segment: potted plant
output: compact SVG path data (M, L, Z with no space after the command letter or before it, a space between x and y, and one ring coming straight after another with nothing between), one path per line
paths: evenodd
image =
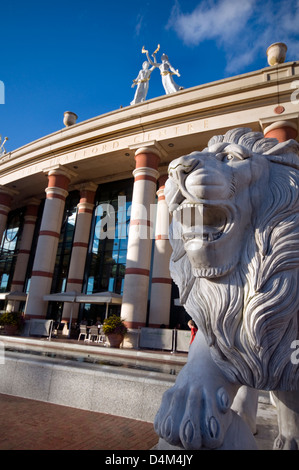
M23 317L21 312L13 312L7 311L0 315L0 325L2 326L3 332L4 334L9 335L13 335L17 333L21 328L23 324Z
M114 314L104 320L103 325L103 333L108 337L109 341L111 347L115 348L119 348L127 332L127 328L123 320L118 316Z

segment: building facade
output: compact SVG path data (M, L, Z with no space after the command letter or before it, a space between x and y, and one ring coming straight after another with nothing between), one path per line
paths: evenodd
M187 89L131 106L69 126L2 156L0 162L0 237L1 241L0 274L1 309L24 309L25 318L53 318L57 320L78 322L83 318L103 318L105 307L101 305L81 304L72 305L47 301L43 298L51 293L72 292L88 294L110 291L122 296L121 307L111 307L110 312L119 310L131 331L143 326L159 327L161 324L172 327L183 318L174 303L177 293L171 279L168 266L171 250L168 238L169 217L164 195L168 164L179 156L205 148L209 139L234 127L247 127L279 140L298 139L299 109L299 62L288 62L246 74ZM23 294L23 303L21 297L12 293Z

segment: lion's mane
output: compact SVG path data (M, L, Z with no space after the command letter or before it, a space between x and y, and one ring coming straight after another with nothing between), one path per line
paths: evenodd
M291 390L298 387L299 379L299 366L291 362L291 343L299 338L298 331L299 288L299 145L294 141L278 144L277 139L265 139L261 133L252 132L248 129L236 129L222 136L216 136L209 142L207 150L211 151L215 143L229 144L235 143L269 161L269 185L262 178L251 191L251 203L254 208L251 223L251 231L248 235L246 244L237 267L224 278L210 279L202 277L194 277L191 266L186 254L177 261L175 253L182 250L182 241L170 238L174 253L170 263L171 274L180 291L182 304L204 334L210 347L213 358L229 378L254 388L268 390L280 389Z

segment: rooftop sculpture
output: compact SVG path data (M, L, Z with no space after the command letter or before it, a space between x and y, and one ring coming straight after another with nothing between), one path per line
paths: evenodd
M174 160L169 167L169 177L165 187L165 197L173 217L170 239L173 250L170 265L171 274L179 289L181 303L200 329L190 349L187 363L178 376L175 385L164 394L154 427L161 438L159 448L169 445L187 449L256 449L253 433L258 390L272 390L277 406L279 433L274 446L279 449L299 449L299 361L294 354L294 346L299 345L298 311L299 307L298 283L299 278L299 144L294 139L281 143L245 128L238 128L210 140L206 149ZM192 216L184 220L184 210L190 210ZM249 394L251 398L251 404L243 400ZM195 218L198 211L202 217Z
M166 94L174 93L184 88L175 83L173 79L173 75L180 77L178 70L175 70L170 63L167 55L162 53L161 59L161 63L157 63L156 55L160 49L160 44L152 55L154 60L152 61L147 50L143 47L141 52L146 54L148 61L143 62L142 68L139 72L138 76L133 81L132 87L137 86L134 98L130 104L132 105L141 102L145 101L148 92L149 84L150 77L152 72L155 68L160 68L162 83ZM148 67L151 65L151 68Z
M0 156L2 156L6 154L6 151L4 147L4 144L9 140L8 137L5 137L1 145L2 137L0 134Z

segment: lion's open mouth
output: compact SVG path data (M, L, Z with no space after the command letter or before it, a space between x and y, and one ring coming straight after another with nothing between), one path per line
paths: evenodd
M214 206L210 205L189 203L184 202L175 212L174 216L181 226L181 236L185 244L192 241L209 242L214 242L220 239L224 233L228 230L232 220L231 212L225 207Z

